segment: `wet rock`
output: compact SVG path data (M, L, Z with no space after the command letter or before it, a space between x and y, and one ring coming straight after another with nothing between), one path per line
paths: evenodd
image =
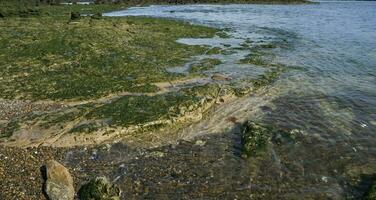
M230 80L230 78L224 75L220 74L215 74L213 75L212 75L211 79L217 81L223 81Z
M56 161L52 160L51 160L46 163L45 168L45 176L46 180L45 185L45 191L48 196L49 200L73 200L75 192L74 191L73 180L68 170L62 165Z
M260 149L266 147L266 146L270 139L271 135L271 133L268 128L266 128L254 122L246 122L244 126L243 126L241 142L242 147L243 156L247 157L253 155Z
M92 180L86 184L81 187L78 194L80 200L120 200L120 189L116 186L115 185L110 183L105 177L99 177L97 178Z

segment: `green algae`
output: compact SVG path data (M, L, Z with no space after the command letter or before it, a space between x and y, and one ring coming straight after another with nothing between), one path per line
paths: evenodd
M283 68L275 68L277 69L273 69L269 70L265 73L259 76L260 77L256 79L251 81L252 82L255 89L257 89L266 86L270 84L277 79L280 75L285 69Z
M258 151L264 149L267 145L267 144L270 140L272 134L271 133L269 129L254 122L249 121L244 124L241 137L241 148L244 156L247 157L255 155Z
M120 200L120 189L115 185L110 183L107 179L103 177L99 177L99 178L94 179L89 182L81 187L78 193L79 199L82 200Z
M284 145L290 143L296 143L300 139L298 135L293 131L288 131L271 126L265 125L266 124L251 121L247 121L249 122L244 123L242 128L241 137L241 146L242 152L244 157L249 157L254 156L258 153L266 149L269 143L272 143L278 145Z
M239 61L240 64L250 64L258 66L267 66L270 62L270 58L274 56L270 51L272 49L274 49L278 47L275 43L261 44L259 44L255 46L250 47L249 48L248 43L243 43L243 48L251 50L250 51L250 53L244 58Z
M22 20L15 18L8 18L0 22L5 29L0 34L0 73L2 77L0 81L1 98L11 99L15 98L36 100L45 99L86 99L95 98L118 92L154 92L159 89L150 84L154 82L177 80L180 76L166 72L165 68L183 64L192 56L204 53L207 49L206 47L180 44L175 41L179 38L188 37L211 37L215 35L216 29L199 26L190 25L186 23L169 20L136 17L116 18L105 18L96 21L88 17L68 23L69 19L49 17L39 18L35 17Z
M212 48L207 51L206 52L207 55L221 54L223 51L223 49L219 47L214 47Z
M99 130L100 128L97 124L93 123L88 123L84 124L81 124L77 125L70 130L69 133L91 133Z
M181 74L169 73L166 68L184 65L192 56L205 54L209 55L227 53L223 49L216 47L186 45L175 42L180 38L204 38L216 36L225 37L219 30L172 20L135 17L109 18L99 15L83 16L87 13L92 14L99 13L110 7L84 7L67 7L41 7L41 16L22 19L15 17L8 17L0 22L6 28L4 32L0 32L0 91L0 98L13 99L41 100L45 99L82 101L87 100L95 104L82 102L80 106L69 106L61 111L40 114L29 119L23 119L12 128L12 133L20 129L23 125L34 126L44 130L60 128L62 132L75 134L82 133L96 133L108 127L114 128L140 127L144 130L162 127L179 119L186 123L184 116L201 114L211 107L218 97L231 93L246 95L255 89L268 85L279 76L281 68L265 62L270 67L265 74L254 80L248 80L253 89L245 88L240 93L237 87L226 87L216 84L190 86L175 92L156 93L161 89L152 83L176 81L185 77ZM217 59L208 58L191 65L189 72L195 76L222 63ZM271 49L275 46L260 45L254 48L262 56L267 55L262 49ZM71 12L81 15L79 19L71 20ZM109 99L102 101L97 98L104 97ZM250 48L248 44L241 48Z
M191 65L190 66L189 72L192 73L197 73L211 69L212 69L217 65L222 64L222 61L218 59L210 58L206 58L202 60L201 59L198 63L194 63Z
M16 123L11 123L2 128L2 136L10 137L13 133L22 130L25 124L28 127L35 127L41 131L45 131L58 129L62 133L78 134L83 133L85 134L96 133L107 128L127 128L137 126L141 130L135 129L136 132L153 131L174 123L174 126L179 126L190 121L194 120L195 116L200 115L208 109L220 94L221 88L219 84L208 84L204 85L200 85L189 88L184 88L177 92L170 92L162 94L148 95L129 95L121 96L99 103L86 103L74 106L70 106L60 110L44 113L34 114L18 120ZM67 129L64 127L73 127ZM187 115L191 115L187 119ZM179 121L179 123L174 122Z
M12 136L14 132L18 130L20 128L20 124L19 124L18 120L14 120L10 122L5 125L1 125L0 128L0 139L3 138L8 138Z
M141 95L139 96L126 96L122 97L115 101L105 105L99 107L94 109L86 116L90 119L111 119L111 125L126 126L135 125L139 125L144 124L148 122L168 120L172 117L179 115L179 107L189 107L189 106L197 103L199 99L195 97L177 93L169 93L167 94L152 96Z
M87 103L80 105L74 106L64 110L59 110L55 112L52 112L41 114L33 119L26 119L29 121L39 121L40 123L39 125L44 128L47 129L58 124L63 125L70 122L79 120L89 112L95 107L95 104L91 103Z

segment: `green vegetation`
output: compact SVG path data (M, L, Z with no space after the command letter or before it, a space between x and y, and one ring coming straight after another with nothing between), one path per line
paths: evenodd
M99 126L97 124L93 123L88 123L84 124L81 124L77 125L70 130L69 133L91 133L99 130Z
M220 48L218 47L214 47L212 48L206 52L207 55L220 54L224 51Z
M177 116L179 113L179 107L189 107L189 105L193 105L199 100L197 97L181 94L169 93L164 95L150 96L125 96L111 103L102 106L95 109L86 116L90 119L102 119L111 118L111 124L116 125L125 126L143 124L149 122L164 120L168 120L172 116Z
M192 73L196 73L208 70L213 68L217 65L221 64L222 62L220 60L211 58L207 58L202 60L201 60L197 63L192 64L190 67L189 72Z
M276 66L278 67L269 70L263 74L258 78L254 80L251 80L255 89L257 89L261 87L267 86L268 85L277 79L284 70L286 70L285 66Z
M103 177L99 177L99 178L94 179L89 182L81 187L78 193L79 197L80 200L119 200L120 198L120 189L115 185L110 183L107 179Z
M36 17L24 19L18 18L6 18L0 21L2 27L7 27L0 32L0 72L2 79L0 79L0 97L9 99L16 98L36 100L45 99L85 99L98 97L118 92L155 92L159 89L150 84L154 82L167 81L178 79L178 75L166 72L164 68L183 64L189 57L205 52L206 47L185 45L175 42L178 38L187 37L213 37L217 30L200 26L195 26L180 22L169 20L133 17L121 18L106 18L102 20L93 20L89 16L69 23L69 16L63 18L55 17Z
M240 60L240 63L243 64L252 64L258 66L265 66L269 64L270 62L268 59L273 56L271 53L266 51L267 50L274 49L278 47L275 43L272 43L268 44L261 44L251 47L246 48L248 49L252 52L250 54L245 57L245 58ZM247 45L245 42L244 46Z
M0 99L17 99L37 101L44 100L58 101L67 106L61 109L44 112L35 112L26 116L5 122L0 125L0 138L6 141L14 134L20 134L25 128L45 133L57 133L74 137L74 143L81 133L102 135L129 128L133 131L164 126L176 122L187 122L199 119L206 110L226 96L243 95L268 84L275 80L283 70L281 66L266 61L260 64L268 70L257 79L248 80L246 88L241 88L211 83L204 85L187 83L176 89L165 88L155 83L183 82L188 78L194 77L222 63L219 59L207 58L190 65L189 75L167 72L168 67L182 66L194 56L201 55L223 54L227 51L217 47L187 45L175 42L180 38L204 38L217 36L226 37L228 36L221 30L171 20L140 17L103 17L102 12L122 8L123 5L106 4L102 5L42 6L35 7L28 4L19 7L9 4L1 9L0 27L4 27L0 33L0 94ZM248 139L248 150L265 142L262 136L257 136L256 140ZM263 51L275 46L259 45L253 48L261 56L271 56ZM41 134L41 137L49 137L48 134ZM243 48L250 48L247 44Z
M277 145L282 145L288 143L293 143L297 141L299 137L296 133L292 131L288 132L284 130L275 128L271 126L267 126L261 123L251 122L253 121L249 121L244 124L242 129L241 142L241 147L244 158L245 157L255 156L258 152L264 150L267 146L269 142L271 142Z
M85 118L90 119L110 119L110 125L113 125L126 127L132 125L141 125L153 122L165 123L166 121L183 116L185 112L193 112L203 106L201 102L207 99L214 99L218 94L219 86L215 84L208 84L201 86L197 86L190 88L184 89L179 92L172 92L165 94L150 96L143 95L139 96L124 96L112 102L96 108L86 115Z
M248 123L247 121L243 127L241 139L242 150L244 155L246 157L254 155L257 151L262 149L266 147L272 135L269 129L254 122L249 121Z
M0 138L6 138L11 136L16 130L20 128L20 126L17 120L9 122L7 125L0 125Z
M90 103L69 107L62 111L51 112L47 113L42 113L36 116L26 118L13 123L11 122L2 128L5 130L1 137L9 137L23 125L30 127L35 126L40 130L47 130L56 128L61 129L68 126L73 127L69 130L63 130L67 133L94 133L106 127L128 127L138 125L144 128L151 126L163 126L184 117L188 113L204 112L208 105L211 105L219 95L220 87L218 84L208 84L200 86L194 86L190 88L185 88L177 92L171 92L164 94L154 95L150 96L146 95L127 95L102 104L98 104Z

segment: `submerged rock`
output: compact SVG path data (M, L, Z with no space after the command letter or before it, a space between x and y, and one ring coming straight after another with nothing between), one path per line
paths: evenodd
M105 177L99 177L97 178L92 180L86 184L81 187L78 193L79 197L80 200L120 200L120 189L116 186L115 185L110 183Z
M243 128L241 142L243 155L246 157L250 156L255 154L258 149L265 148L271 137L271 133L268 128L266 128L254 122L246 122Z
M81 16L79 12L71 12L71 20L77 20L81 18Z
M62 165L56 161L52 160L51 160L46 163L45 168L45 176L46 180L45 185L45 191L48 196L49 200L73 200L75 192L74 191L73 180L68 170Z
M211 78L212 80L219 81L225 81L230 80L230 78L224 75L216 73L217 74L213 74Z

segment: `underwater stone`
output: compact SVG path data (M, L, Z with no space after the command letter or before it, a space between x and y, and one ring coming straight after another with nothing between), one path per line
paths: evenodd
M225 81L230 80L230 78L221 74L215 73L217 74L212 75L211 79L217 81Z
M116 185L112 184L104 177L99 177L97 178L92 180L86 184L81 187L78 193L79 197L80 200L120 200L120 190Z
M243 126L241 142L243 155L246 157L253 155L257 152L257 150L261 149L265 147L269 141L271 136L270 130L254 122L248 121L250 122L246 122L244 126Z

